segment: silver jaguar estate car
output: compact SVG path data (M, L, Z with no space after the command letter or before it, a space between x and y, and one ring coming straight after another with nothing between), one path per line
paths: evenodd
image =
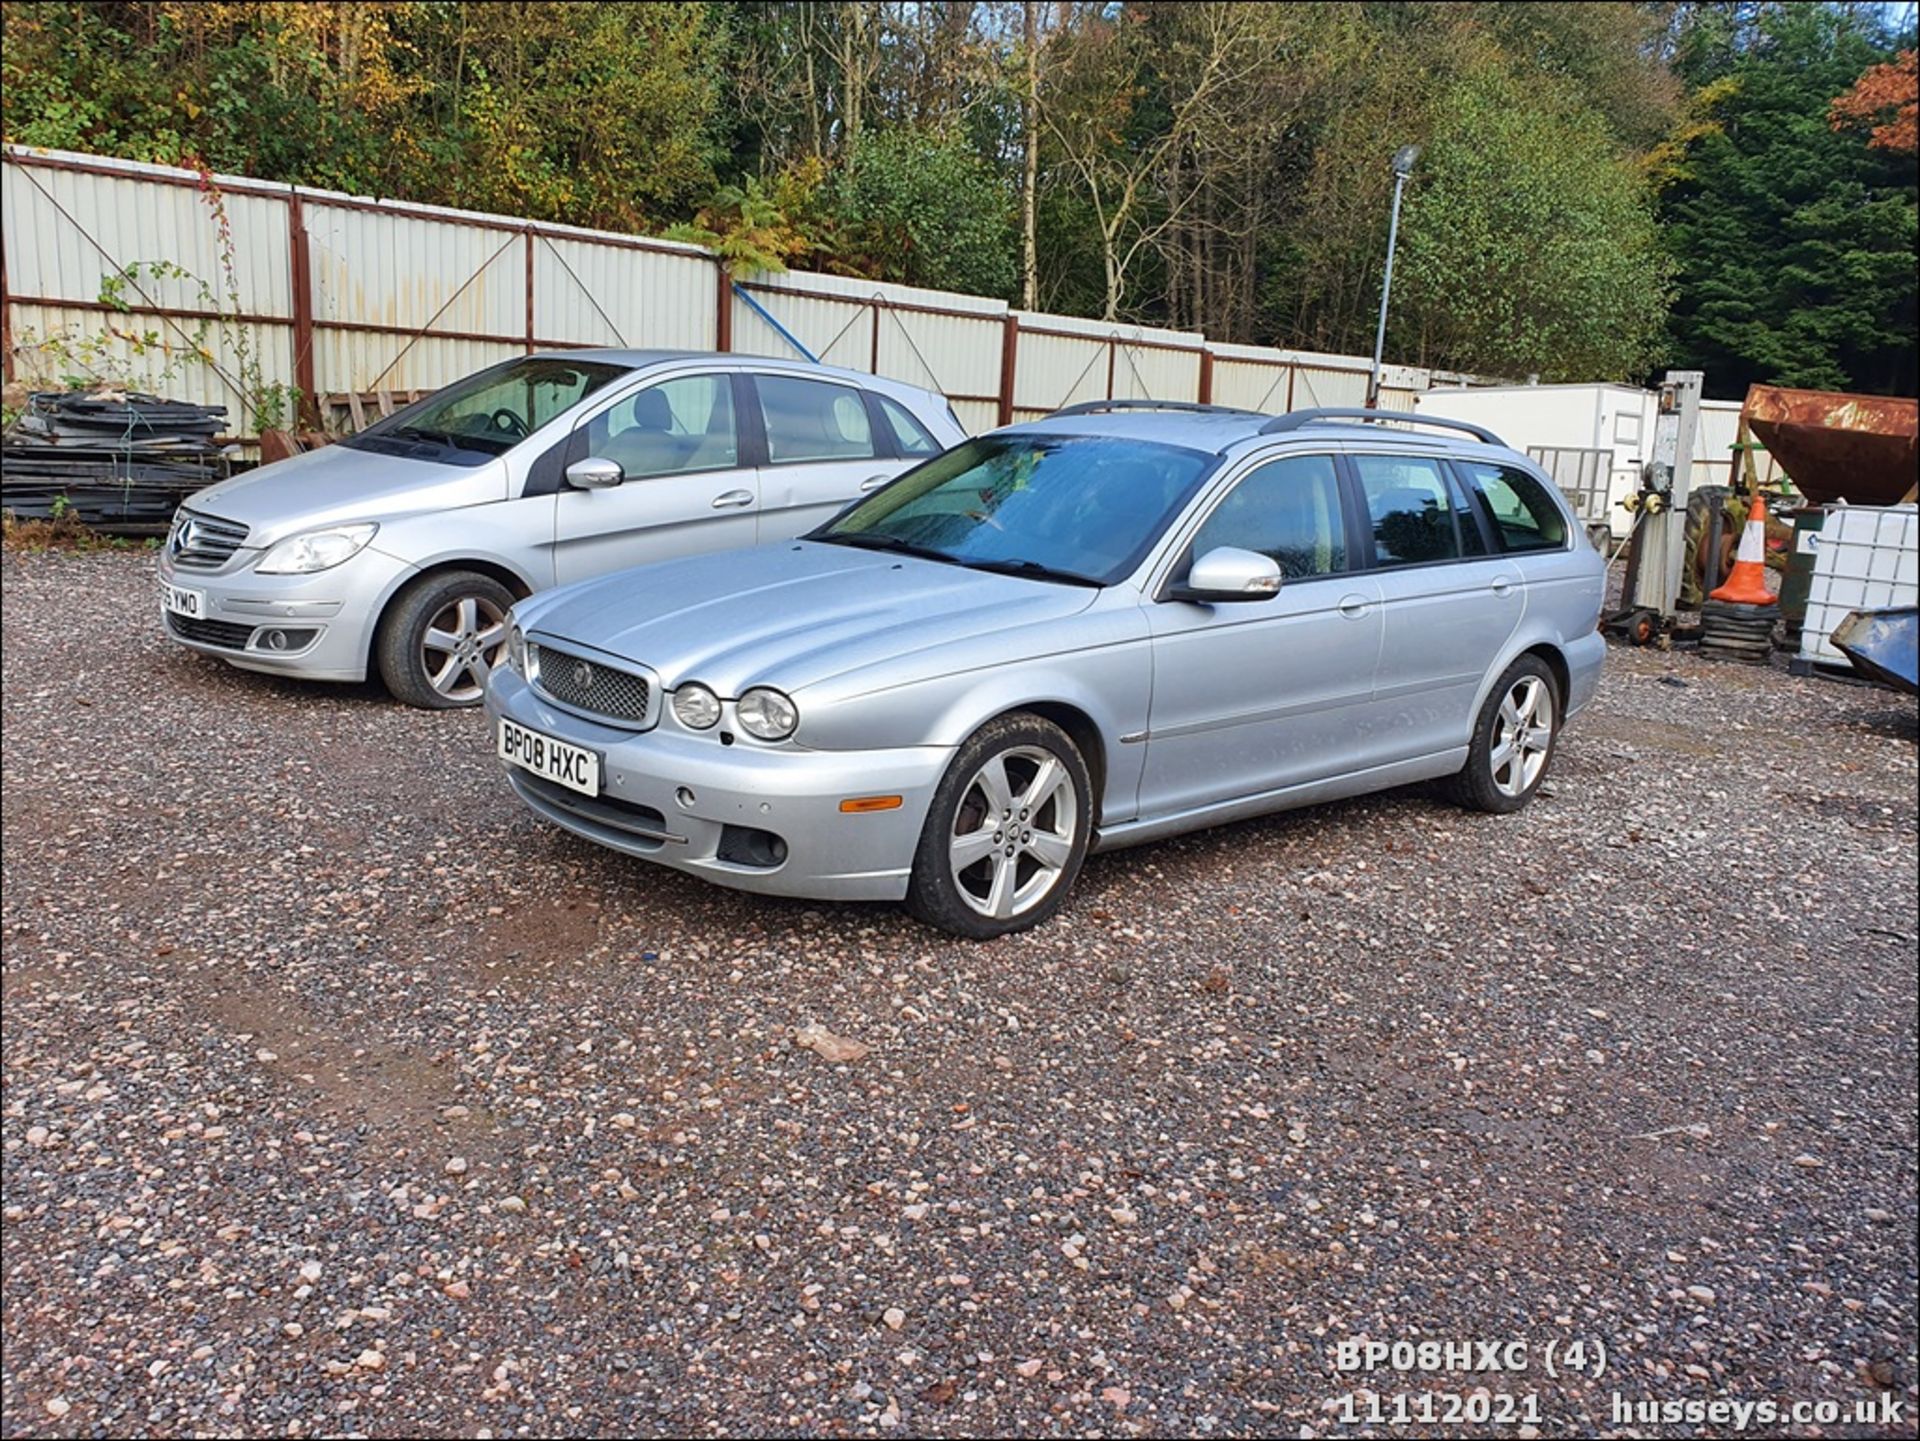
M325 680L359 681L375 668L397 698L424 707L475 705L506 638L505 615L515 600L541 589L658 559L755 545L812 529L856 496L965 437L943 396L867 374L743 355L599 350L539 354L499 364L431 395L341 442L267 466L197 493L178 513L158 563L164 626L175 641L243 668Z
M1037 924L1062 905L1086 855L1256 814L1441 777L1466 805L1501 813L1522 807L1541 784L1563 722L1593 696L1602 664L1603 565L1556 489L1532 463L1480 428L1430 417L1319 410L1274 417L1202 407L1131 407L1109 401L977 437L918 467L796 540L739 553L666 562L547 592L515 606L507 656L486 692L496 748L515 791L543 818L613 849L746 890L827 899L903 900L922 920L979 939ZM1468 432L1439 439L1405 424Z

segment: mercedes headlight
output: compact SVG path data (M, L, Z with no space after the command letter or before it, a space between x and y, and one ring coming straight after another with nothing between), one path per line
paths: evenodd
M754 737L769 741L780 740L793 733L798 723L798 712L792 700L779 691L764 687L755 687L741 696L736 708L740 726Z
M373 522L316 530L289 537L272 546L255 568L259 574L310 574L331 569L352 558L370 542L378 527Z
M720 700L711 689L697 682L680 685L673 693L672 704L676 717L682 725L692 730L707 730L717 723L721 714Z

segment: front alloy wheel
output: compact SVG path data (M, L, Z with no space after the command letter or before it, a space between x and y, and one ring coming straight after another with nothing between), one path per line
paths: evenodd
M1046 898L1073 857L1079 805L1065 764L1040 747L1019 746L995 754L971 777L957 809L949 849L951 873L962 900L979 915L1001 921L1020 915Z
M422 639L420 665L433 690L453 705L469 705L481 699L492 667L498 663L506 638L506 611L484 595L468 595L452 600L432 619Z
M506 620L515 596L500 581L474 571L433 572L415 581L390 604L377 633L375 650L380 672L393 696L410 705L435 710L471 706L481 702L492 669L504 660L509 627Z
M960 748L936 791L917 851L907 901L909 910L923 921L971 939L987 939L1038 924L1060 908L1082 865L1090 840L1093 805L1087 766L1074 742L1055 724L1032 714L1014 713L989 722Z

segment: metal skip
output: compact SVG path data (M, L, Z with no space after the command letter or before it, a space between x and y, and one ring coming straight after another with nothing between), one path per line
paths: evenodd
M1830 640L1862 673L1909 694L1920 693L1920 607L1905 607L1851 612L1831 633Z

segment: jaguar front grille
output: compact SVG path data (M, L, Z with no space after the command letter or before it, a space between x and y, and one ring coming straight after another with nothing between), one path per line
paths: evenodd
M639 728L651 724L655 688L647 676L605 662L539 644L529 645L530 666L537 689L566 707L625 726Z

